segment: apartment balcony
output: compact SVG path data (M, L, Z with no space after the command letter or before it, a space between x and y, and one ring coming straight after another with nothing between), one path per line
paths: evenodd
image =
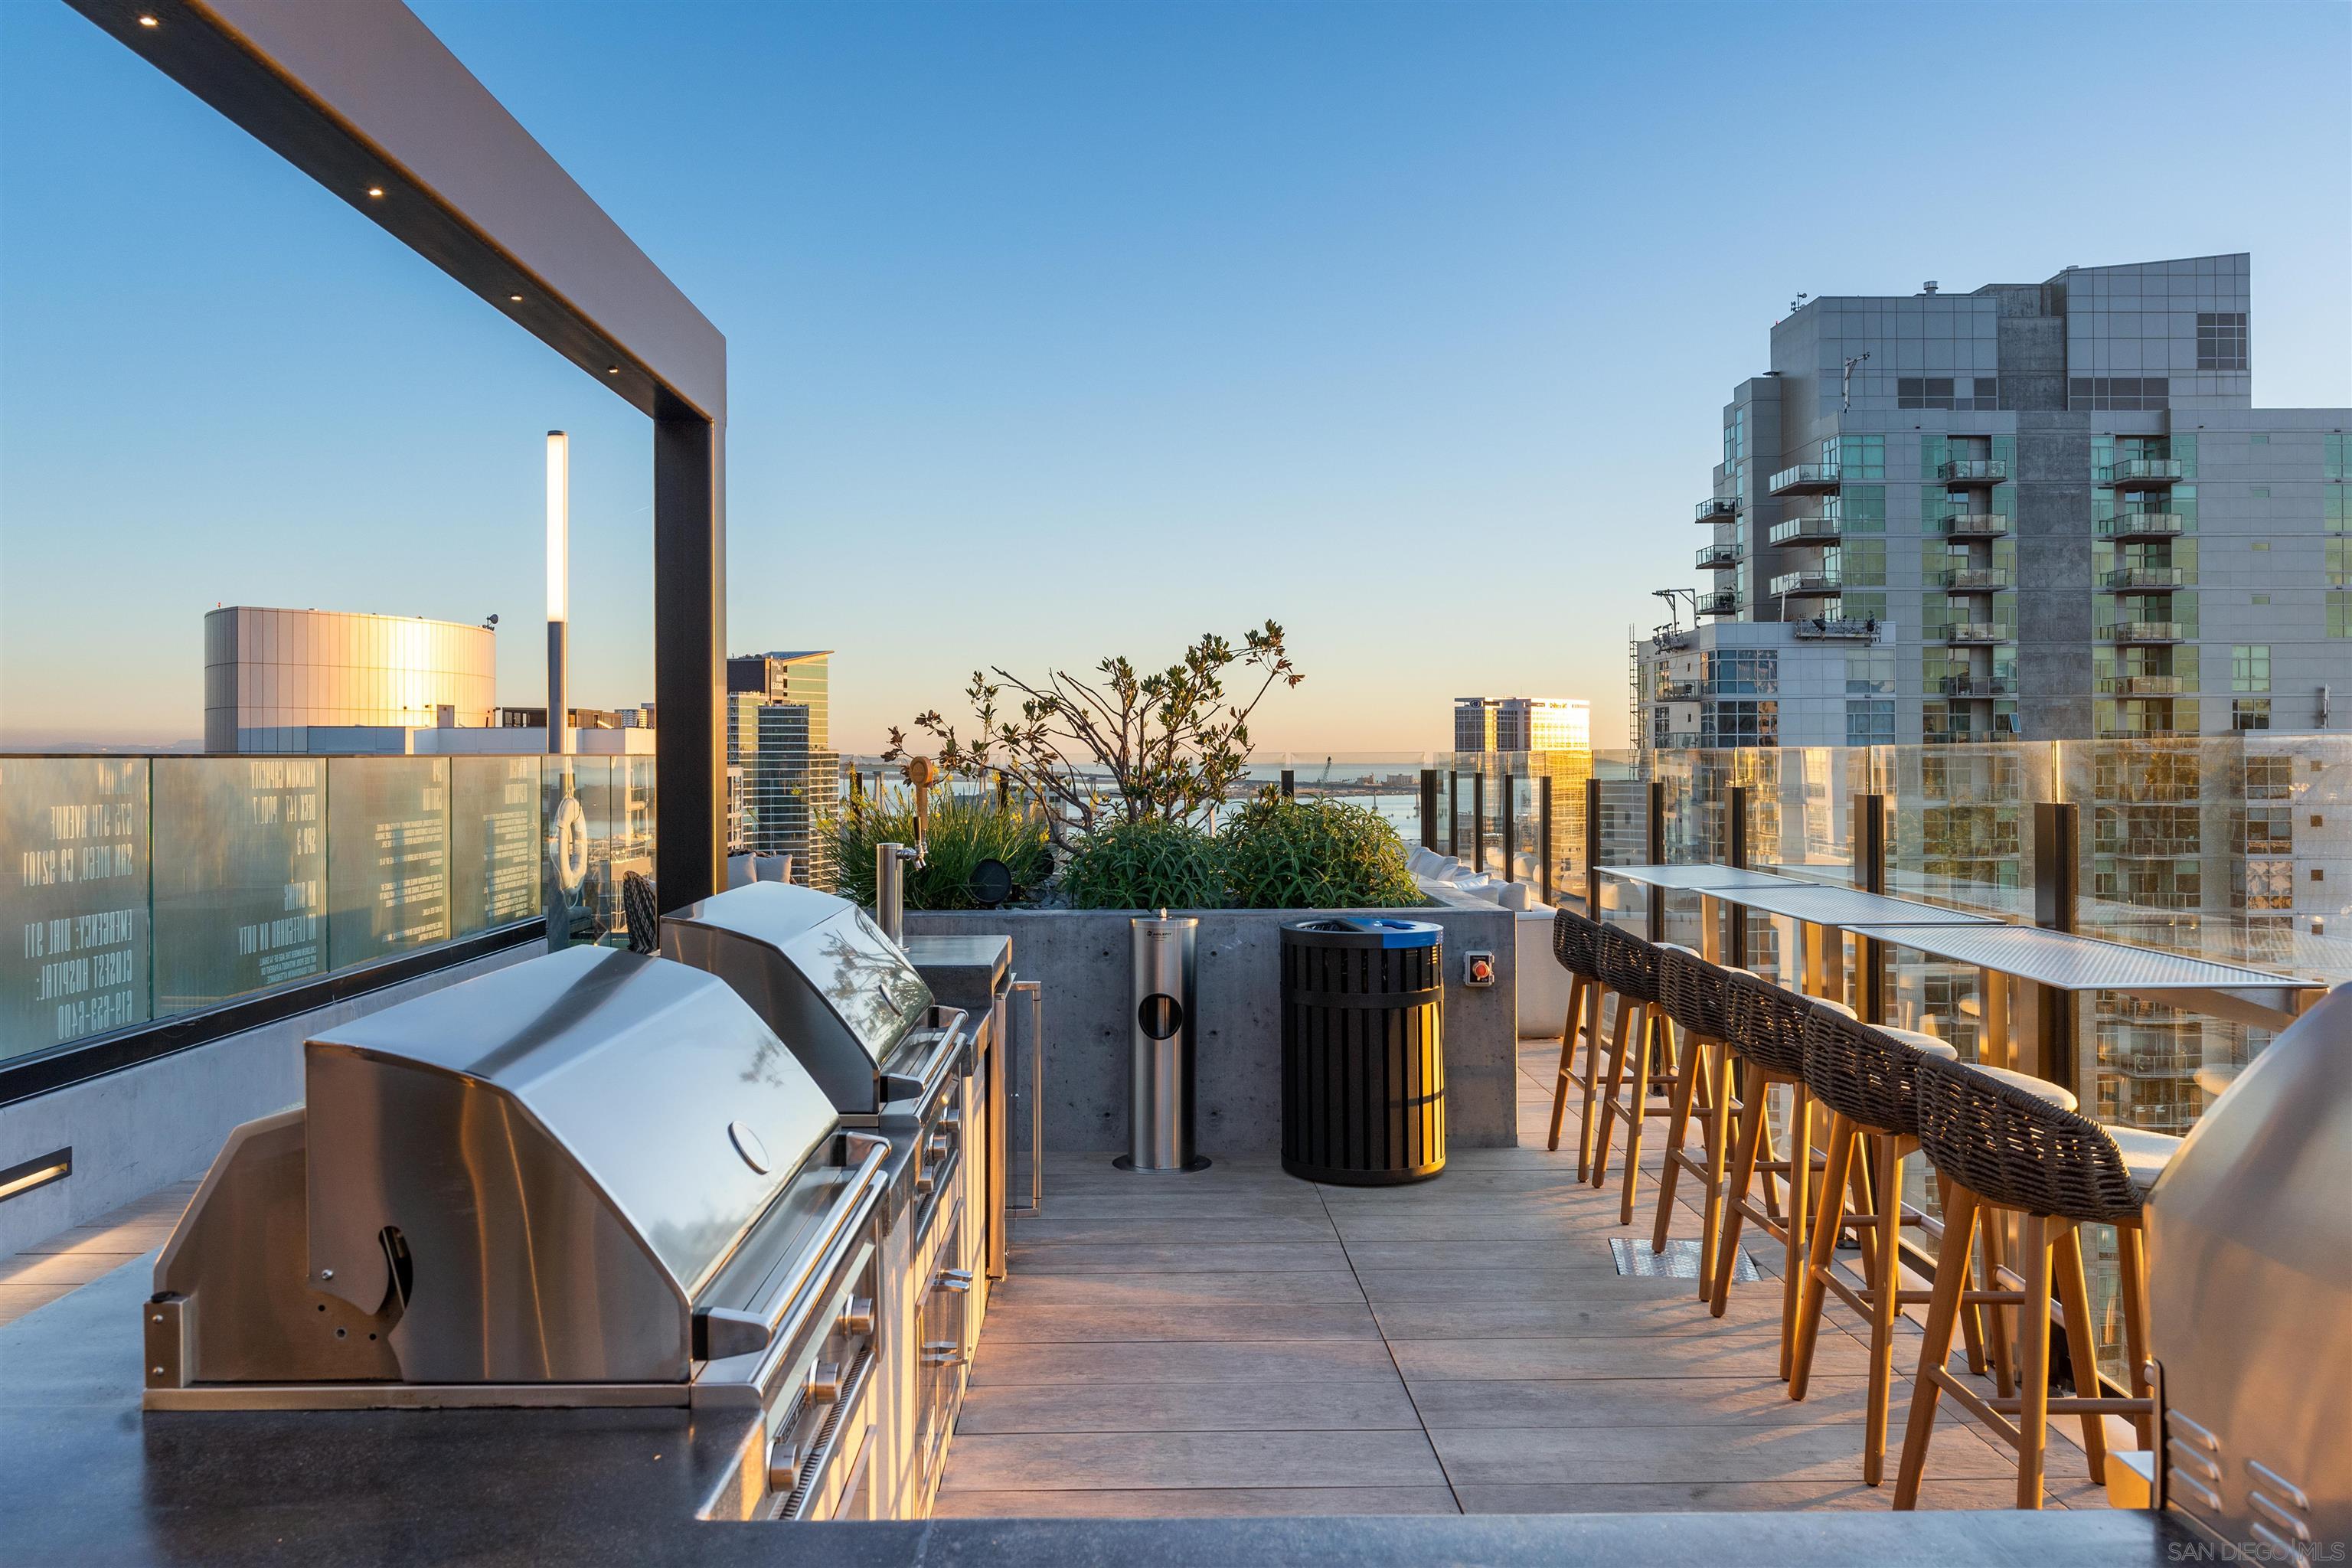
M1739 515L1742 506L1737 498L1717 497L1698 503L1695 510L1695 521L1701 524L1714 524L1730 521Z
M2185 569L2177 567L2127 566L2108 571L2102 578L2102 586L2107 591L2167 591L2188 585L2189 576Z
M1950 646L1992 646L2009 643L2014 639L2010 628L1997 623L1986 622L1954 622L1947 627L1945 640Z
M1700 697L1700 683L1695 680L1662 682L1658 688L1657 701L1696 701Z
M1990 486L2007 481L2010 477L2008 462L1998 458L1965 458L1948 460L1937 466L1935 474L1937 480L1947 485Z
M2159 510L2120 511L2111 518L2100 520L2096 531L2099 537L2120 542L2158 541L2176 538L2186 531L2187 519L2180 513Z
M2011 531L2011 520L2002 514L1985 512L1951 512L1937 519L1936 527L1945 537L1957 540L1990 540L2005 536Z
M1836 516L1811 516L1786 519L1775 525L1768 531L1768 542L1774 547L1803 547L1833 544L1840 542L1842 535L1842 520Z
M2156 646L2175 644L2186 640L2182 625L2174 621L2133 620L2119 622L2098 627L2099 639L2121 645Z
M1770 580L1769 592L1776 596L1788 599L1822 598L1838 596L1843 591L1842 576L1838 572L1812 569L1782 574Z
M2003 567L1971 567L1947 568L1940 575L1941 585L1948 593L1990 593L2013 587L2011 572Z
M1696 554L1696 568L1704 571L1723 571L1735 569L1744 558L1744 550L1737 543L1726 544L1718 543L1700 548Z
M1930 745L1984 744L2015 740L2017 733L2013 717L2009 715L1996 715L1992 722L1973 724L1955 723L1923 728L1922 742Z
M2180 481L2184 476L2180 460L2168 458L2139 458L2118 461L2099 470L2096 482L2120 489L2139 489L2167 487Z
M1837 464L1800 464L1783 469L1772 475L1768 483L1769 493L1775 497L1805 494L1823 494L1835 491L1841 485L1841 466Z
M2127 674L2098 678L2097 688L2101 694L2126 697L2169 697L2182 694L2195 689L2189 677L2169 674Z
M1731 590L1724 589L1698 595L1694 608L1697 615L1710 616L1727 616L1737 615L1739 608L1737 594Z
M2012 678L1962 675L1947 675L1938 681L1938 689L1945 697L1971 700L1987 700L2015 695L2016 682Z

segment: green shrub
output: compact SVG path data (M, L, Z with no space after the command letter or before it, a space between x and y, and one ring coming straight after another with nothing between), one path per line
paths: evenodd
M1233 907L1288 909L1416 906L1424 900L1407 866L1403 845L1387 822L1373 810L1333 799L1285 799L1269 793L1243 808L1222 837L1228 893Z
M970 889L974 868L983 859L995 858L1009 867L1016 889L1034 890L1051 872L1045 826L1021 811L999 806L993 799L979 795L952 795L941 790L930 801L927 862L920 868L908 865L905 886L905 906L910 910L966 910L979 907ZM877 844L893 841L912 847L917 841L915 811L908 792L893 791L880 803L855 795L846 803L839 834L838 893L870 909L875 900L875 853Z
M1072 907L1081 909L1205 909L1221 907L1225 903L1220 842L1187 823L1148 817L1131 822L1113 820L1102 824L1076 845L1060 884Z

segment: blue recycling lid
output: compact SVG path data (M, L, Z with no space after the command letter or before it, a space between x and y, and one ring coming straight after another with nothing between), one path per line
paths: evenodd
M1429 948L1440 944L1444 928L1437 923L1389 918L1333 916L1284 925L1284 939L1312 946L1378 947L1387 949Z

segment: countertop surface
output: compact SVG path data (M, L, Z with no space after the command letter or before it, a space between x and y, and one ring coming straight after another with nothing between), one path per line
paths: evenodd
M142 1413L136 1317L151 1279L152 1258L135 1261L0 1331L0 1563L541 1563L824 1565L1049 1562L1060 1564L1368 1564L1737 1562L1877 1568L1889 1561L2147 1565L2175 1563L2185 1533L2145 1512L1760 1514L1085 1521L944 1520L922 1524L703 1524L692 1516L752 1417L678 1410Z

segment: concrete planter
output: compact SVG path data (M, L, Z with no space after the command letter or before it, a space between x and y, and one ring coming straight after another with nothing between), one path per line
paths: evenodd
M1449 897L1440 905L1379 910L1184 910L1199 919L1199 994L1202 1029L1196 1071L1198 1148L1208 1156L1272 1155L1279 1151L1279 926L1325 914L1384 915L1434 921L1445 927L1445 1037L1449 1143L1454 1147L1502 1147L1516 1143L1517 957L1513 913L1479 899ZM1117 1152L1126 1147L1129 1053L1134 998L1129 996L1129 921L1138 910L1001 910L907 913L908 935L1009 934L1016 974L1041 982L1045 1020L1045 1142L1052 1152ZM1475 950L1495 954L1495 984L1475 989L1463 985L1463 954Z

